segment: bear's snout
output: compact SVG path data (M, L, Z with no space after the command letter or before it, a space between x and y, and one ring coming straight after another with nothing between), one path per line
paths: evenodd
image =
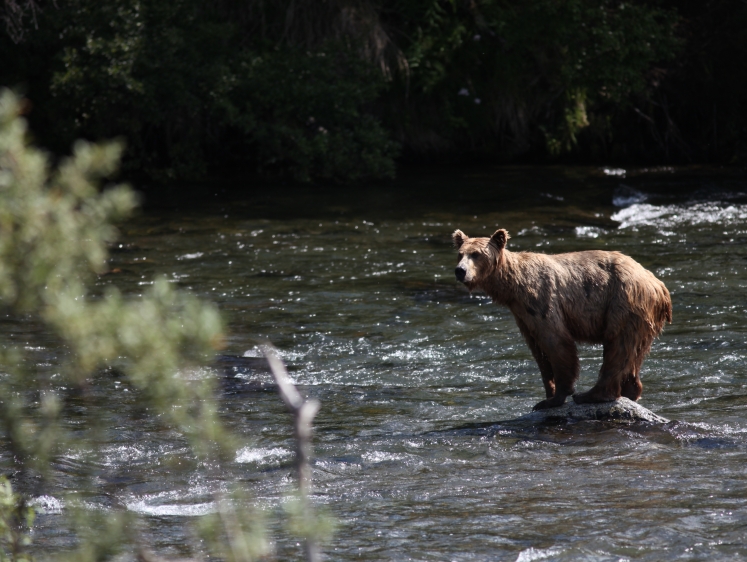
M455 275L457 280L463 283L466 277L466 271L467 270L460 266L455 269Z

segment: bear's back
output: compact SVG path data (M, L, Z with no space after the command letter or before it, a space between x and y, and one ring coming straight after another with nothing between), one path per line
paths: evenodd
M544 312L542 320L565 328L575 340L596 343L602 342L630 313L639 314L638 305L641 295L659 291L658 285L663 286L653 275L630 257L615 251L590 250L586 251L551 255L526 252L515 254L521 271L519 284L529 288L527 297L532 303L531 310L539 309ZM541 319L527 318L528 323L533 324ZM520 307L515 307L521 316Z

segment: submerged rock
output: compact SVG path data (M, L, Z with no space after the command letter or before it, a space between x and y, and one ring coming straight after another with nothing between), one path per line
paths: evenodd
M656 414L632 400L623 397L611 402L588 404L576 404L570 397L565 404L558 407L536 411L520 417L516 421L536 422L553 421L610 420L633 421L639 421L662 424L671 421Z

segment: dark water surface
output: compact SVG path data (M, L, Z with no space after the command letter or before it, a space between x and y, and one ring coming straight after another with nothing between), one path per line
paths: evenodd
M394 185L363 189L271 188L258 195L219 197L195 206L186 199L179 209L152 207L126 226L111 261L121 272L101 279L136 294L159 273L218 304L230 322L228 345L216 367L223 380L222 403L229 425L248 438L227 473L217 475L195 467L180 469L172 461L188 454L181 440L138 414L131 392L115 379L104 385L121 430L112 440L104 465L108 484L91 508L119 505L142 515L145 535L159 553L170 557L188 554L194 540L183 523L213 509L212 493L240 481L268 513L277 509L293 486L290 422L259 359L259 344L268 339L279 348L297 385L323 403L315 427L314 501L327 507L340 523L334 539L325 551L330 560L747 560L747 181L742 173L689 170L630 171L589 169L541 170L509 168L447 174L410 172ZM499 226L511 231L510 249L550 252L612 248L631 255L665 282L673 296L674 318L644 364L642 405L674 421L664 426L594 422L528 427L505 422L530 411L543 396L539 372L509 313L456 283L450 233L458 227L471 236L490 235ZM66 513L56 497L48 494L37 501L46 508L34 540L51 548L62 540L54 530ZM601 360L600 347L584 346L579 391L593 385ZM299 558L297 543L275 528L279 559ZM74 457L60 471L74 471Z

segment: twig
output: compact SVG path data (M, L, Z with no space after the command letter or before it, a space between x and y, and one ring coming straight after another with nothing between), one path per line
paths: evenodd
M311 445L312 427L312 422L320 407L319 401L312 399L305 400L291 381L284 366L273 347L265 344L263 351L277 385L280 396L294 417L294 430L296 441L296 465L300 500L302 504L304 519L309 522L312 518L311 507L308 499L311 489L311 483L312 479L310 462L312 449ZM307 562L321 562L321 556L318 545L312 533L305 537L305 550Z

